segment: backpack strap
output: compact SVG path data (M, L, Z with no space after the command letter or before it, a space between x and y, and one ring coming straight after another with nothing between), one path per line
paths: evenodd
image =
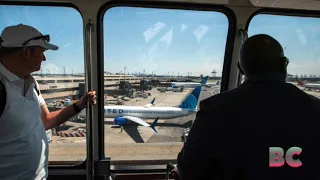
M34 86L36 93L37 91L38 97L40 95L40 91L38 86L38 82L37 84L36 80L34 80L35 85Z
M34 87L39 97L40 93L40 92L37 86L35 85Z
M4 84L3 85L2 81L0 81L0 116L1 116L4 110L6 103L6 90Z

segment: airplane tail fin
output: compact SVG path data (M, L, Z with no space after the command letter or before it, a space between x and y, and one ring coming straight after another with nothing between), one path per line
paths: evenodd
M199 96L200 95L202 86L201 87L200 85L195 88L194 89L183 101L178 107L181 108L192 109L196 109L197 107Z
M303 82L298 79L296 79L297 82L299 86L304 86L305 84Z
M155 97L151 102L152 105L154 105L155 99Z
M216 84L216 85L220 85L220 81L219 80Z
M150 126L157 134L157 129L156 131L155 127L159 118L156 118L152 124Z
M149 103L150 104L144 105L144 107L149 108L153 106L154 106L155 98Z
M202 84L200 85L205 85L206 84L209 77L207 76L205 76L200 83Z

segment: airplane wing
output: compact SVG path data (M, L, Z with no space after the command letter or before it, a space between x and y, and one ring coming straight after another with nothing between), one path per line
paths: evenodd
M121 117L137 123L144 126L150 127L150 124L146 123L143 119L137 117L129 116L123 116Z

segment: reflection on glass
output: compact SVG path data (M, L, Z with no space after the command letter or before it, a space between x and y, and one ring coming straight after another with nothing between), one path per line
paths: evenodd
M113 160L145 160L176 159L178 153L181 149L184 141L185 130L191 126L198 108L197 104L201 100L219 92L228 27L228 19L224 14L217 12L210 12L124 7L117 7L107 10L104 16L104 46L105 112L105 154Z
M50 34L50 42L59 46L59 50L55 51L45 51L46 60L42 64L41 71L32 74L39 83L41 93L45 100L50 112L54 111L62 108L69 104L78 97L81 92L81 83L85 83L84 70L84 61L82 19L80 14L74 9L65 7L25 6L12 6L2 5L0 8L0 29L1 33L5 27L22 23L23 24L32 26L36 28L45 35ZM56 128L47 131L48 141L50 141L49 146L49 161L78 161L82 162L86 157L86 146L85 131L86 127L85 122L78 119L85 117L84 112L64 124ZM73 137L75 136L84 136L82 137Z
M288 57L290 62L288 68L287 82L297 85L298 87L315 96L320 97L319 91L320 89L320 40L320 35L319 31L320 27L320 18L299 17L274 15L257 15L251 20L248 33L249 37L256 34L267 34L278 40L284 49L285 56Z

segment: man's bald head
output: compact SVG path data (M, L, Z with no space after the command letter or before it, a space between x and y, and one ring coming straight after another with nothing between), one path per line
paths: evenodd
M259 34L251 37L246 40L243 44L241 48L240 55L240 65L242 70L246 76L262 74L277 73L286 73L286 66L283 58L284 56L283 48L277 40L268 35L263 34Z

